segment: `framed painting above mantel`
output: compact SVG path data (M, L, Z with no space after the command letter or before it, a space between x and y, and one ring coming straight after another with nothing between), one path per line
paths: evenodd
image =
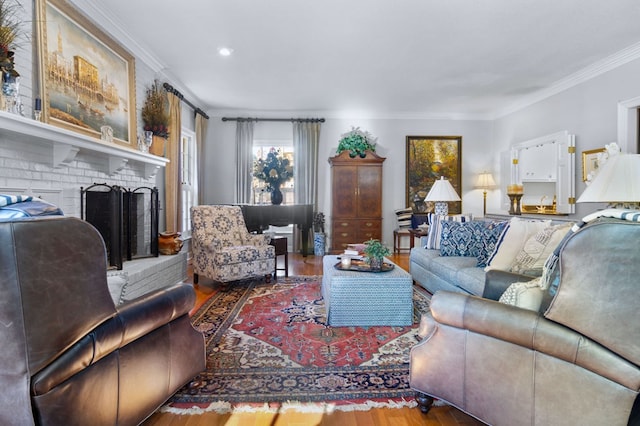
M38 56L43 120L49 124L98 138L136 148L136 140L135 61L133 56L64 0L36 0L36 12L38 27Z
M426 202L424 200L435 181L443 177L450 181L457 193L461 195L461 152L462 136L406 136L406 206L412 208L415 213L422 213L433 210L432 203ZM461 201L456 202L450 202L448 210L450 214L458 214L462 212Z

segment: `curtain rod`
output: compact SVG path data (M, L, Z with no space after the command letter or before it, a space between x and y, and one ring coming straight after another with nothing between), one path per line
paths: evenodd
M170 84L165 82L163 86L166 91L171 93L178 97L181 100L194 109L195 113L199 114L204 117L204 118L209 119L209 117L204 111L197 107L192 103L188 100L184 98L183 94L176 89L171 85Z
M317 122L324 123L326 118L287 118L289 119L281 118L254 118L248 117L244 118L240 117L222 117L222 122L231 121L265 121L288 122Z

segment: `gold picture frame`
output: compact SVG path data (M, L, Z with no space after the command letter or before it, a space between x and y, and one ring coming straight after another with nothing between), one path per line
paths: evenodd
M135 88L135 60L133 56L64 0L36 0L36 12L38 27L37 50L39 66L43 121L52 125L99 138L104 133L113 133L113 142L134 147L137 137Z
M588 150L582 152L582 178L583 182L587 181L589 174L597 170L599 166L598 161L598 154L606 151L604 147L599 149Z
M430 208L423 201L436 180L443 176L448 179L458 194L461 194L461 173L462 136L406 136L406 206L411 207L415 213L423 213ZM450 214L460 214L462 210L462 202L449 202L448 210Z

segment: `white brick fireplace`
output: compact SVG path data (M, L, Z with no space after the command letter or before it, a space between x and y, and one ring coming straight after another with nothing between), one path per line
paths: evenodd
M129 189L156 186L156 177L169 160L139 151L134 144L130 147L107 142L20 116L0 111L0 193L35 195L60 207L67 216L81 217L81 187L87 188L95 183L105 183L111 186L117 185ZM165 276L175 283L176 277L186 277L186 253L180 253L177 257L167 256L125 262L123 271L118 271L118 275L126 278L128 291L135 294L131 289L137 284L130 280L146 279L143 285L149 287L148 277L166 268L169 263L176 271L159 273L158 280ZM161 206L163 195L161 190Z
M98 139L72 132L16 115L0 111L0 190L4 191L19 192L26 191L31 194L40 196L60 207L66 215L80 217L80 188L89 186L95 183L103 183L130 188L145 186L156 187L156 176L161 168L165 166L168 160L149 154L140 152L136 146L129 147L104 142Z

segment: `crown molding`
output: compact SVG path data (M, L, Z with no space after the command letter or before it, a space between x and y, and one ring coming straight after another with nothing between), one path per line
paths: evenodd
M102 2L98 2L87 0L70 0L70 3L79 10L96 25L101 28L115 39L135 56L145 63L155 72L159 72L166 67L156 56L152 55L149 47L141 45L137 40L130 36L124 28L119 23L117 16L103 7Z
M206 112L212 117L235 116L266 118L287 118L292 116L299 117L321 117L326 119L345 120L369 120L373 119L382 120L388 119L399 120L434 120L481 121L488 121L493 120L493 115L487 114L434 113L407 112L389 113L380 113L373 111L316 111L284 110L277 111L269 110L250 110L228 109L211 109Z
M554 83L550 86L529 95L523 97L516 102L502 109L496 111L493 118L497 119L522 109L592 79L612 70L632 61L640 58L640 41L618 52L592 64Z

